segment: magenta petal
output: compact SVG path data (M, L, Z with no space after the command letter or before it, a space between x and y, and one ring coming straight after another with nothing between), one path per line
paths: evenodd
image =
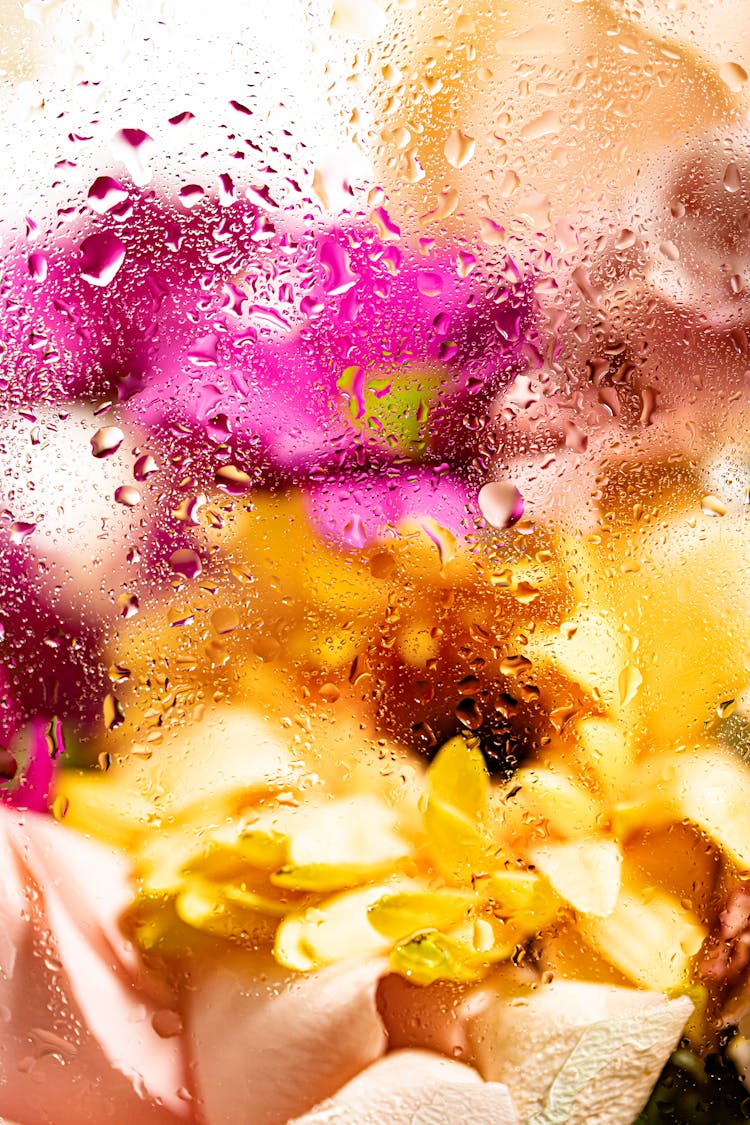
M50 743L47 736L50 729L50 721L44 718L34 718L13 741L14 750L22 746L20 781L5 793L0 789L1 799L10 806L20 809L42 812L48 810L55 767L55 763L50 752Z

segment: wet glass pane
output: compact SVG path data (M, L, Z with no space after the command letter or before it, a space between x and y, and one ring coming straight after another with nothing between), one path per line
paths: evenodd
M0 0L3 40L0 62L0 824L6 858L0 900L0 1119L18 1125L373 1123L729 1123L750 1119L750 453L749 448L750 26L745 0L513 0L273 0L215 5L137 0Z

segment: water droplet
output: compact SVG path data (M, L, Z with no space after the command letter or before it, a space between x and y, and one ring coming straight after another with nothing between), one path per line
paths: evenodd
M727 510L725 504L715 495L710 494L703 497L701 504L701 511L706 515L716 517L721 517L725 515Z
M114 663L109 667L107 675L111 683L116 684L126 681L130 676L130 669L123 665Z
M190 349L187 354L189 361L196 366L201 367L216 367L218 364L218 357L217 353L218 343L218 337L216 333L210 333L205 336L197 340Z
M193 497L187 497L181 501L177 507L172 511L172 515L179 521L191 526L199 526L198 515L200 508L206 504L207 499L204 493Z
M455 709L456 716L462 724L472 730L478 729L481 725L483 721L483 715L475 699L470 697L462 700Z
M235 630L240 625L240 619L238 614L234 609L227 607L215 610L211 617L211 624L215 631L220 634L226 634Z
M723 64L719 69L719 75L722 80L733 93L740 93L748 80L748 74L740 64L730 61Z
M251 478L247 473L233 465L227 465L219 469L215 475L215 482L218 487L231 495L241 495L247 492L251 485Z
M567 420L564 424L563 428L565 436L565 446L573 452L580 454L584 453L588 446L588 436L583 430L570 420Z
M236 200L236 191L234 183L231 177L228 173L222 173L219 177L219 201L220 205L226 207L231 205Z
M117 604L119 615L126 619L134 617L139 611L139 598L134 594L122 593L117 600Z
M190 210L198 204L205 196L205 192L202 186L197 184L188 184L181 188L178 193L179 200L185 208Z
M318 693L323 701L327 703L335 703L340 697L340 692L338 688L335 684L326 681L319 689Z
M489 525L499 530L507 529L520 519L524 510L524 501L522 495L512 483L507 481L494 481L486 484L480 489L477 500L482 515Z
M200 557L194 550L185 548L175 551L170 558L170 567L177 573L189 579L195 578L202 572L202 565Z
M0 782L6 782L11 780L15 777L18 767L16 759L12 753L5 748L0 747Z
M463 167L471 161L475 151L475 139L465 134L459 129L453 129L449 135L444 146L444 153L450 165L458 169Z
M636 242L636 236L634 232L627 228L623 228L615 242L615 246L616 250L621 251L633 247Z
M28 271L33 280L41 283L46 280L48 272L48 261L46 256L40 251L33 251L28 258Z
M124 433L120 428L113 426L105 426L96 431L96 432L90 440L92 449L93 456L97 458L104 458L112 455L119 449L124 439Z
M722 182L725 189L730 193L735 193L740 190L742 183L740 172L736 163L730 162L726 167Z
M35 531L37 526L35 522L15 521L11 525L9 531L10 542L17 545L23 544Z
M140 503L141 495L138 489L130 485L118 486L115 491L114 496L115 502L127 507L133 507Z
M443 288L443 280L441 275L437 272L419 271L417 275L417 288L424 296L433 297L439 295Z
M619 698L621 706L625 706L633 700L639 689L643 681L642 675L638 668L629 664L622 669L618 678L618 688Z
M109 176L100 176L94 181L89 190L87 200L90 207L96 212L100 214L106 213L117 207L128 199L128 192L119 181Z
M137 481L142 482L148 479L153 473L157 472L159 467L152 455L148 454L144 454L137 458L134 464L133 475Z
M177 1036L181 1034L183 1030L183 1022L178 1012L171 1009L161 1009L154 1013L151 1020L152 1026L157 1035L161 1038L169 1038Z
M84 239L80 246L81 257L80 266L81 276L91 284L100 287L108 286L120 270L125 258L125 246L117 236L108 231L91 235Z
M546 110L536 117L525 123L521 129L521 138L526 141L533 141L545 137L559 134L561 127L560 119L558 113L553 110Z
M680 256L679 249L674 242L666 240L660 243L658 248L660 253L669 261L674 262L679 260Z
M359 276L351 270L351 262L347 251L336 239L327 239L322 243L320 251L320 261L325 273L325 279L323 287L328 294L335 295L342 294L350 290L356 283Z
M148 165L148 157L154 145L153 138L143 130L135 128L125 128L118 131L113 138L112 145L114 153L123 161L137 187L142 187L150 182L152 173Z
M45 739L50 758L54 761L63 755L66 750L63 727L61 721L58 717L53 716L44 734Z
M106 693L103 703L103 719L106 730L113 730L119 726L124 722L124 713L121 705L114 693Z

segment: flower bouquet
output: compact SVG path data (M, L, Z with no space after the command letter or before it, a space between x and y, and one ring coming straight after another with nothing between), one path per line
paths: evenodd
M7 162L2 213L0 436L5 457L0 514L0 826L7 862L0 893L0 1117L18 1125L143 1123L365 1125L739 1122L750 1116L750 679L748 235L750 231L749 32L742 0L672 5L614 0L413 5L409 0L279 0L209 12L201 6L32 2L5 15L18 45L3 76Z

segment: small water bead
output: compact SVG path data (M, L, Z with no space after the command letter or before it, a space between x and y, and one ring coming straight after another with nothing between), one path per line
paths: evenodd
M510 527L520 519L524 511L524 501L520 491L509 481L494 481L486 484L480 489L477 500L482 515L488 524L495 529L504 530Z

